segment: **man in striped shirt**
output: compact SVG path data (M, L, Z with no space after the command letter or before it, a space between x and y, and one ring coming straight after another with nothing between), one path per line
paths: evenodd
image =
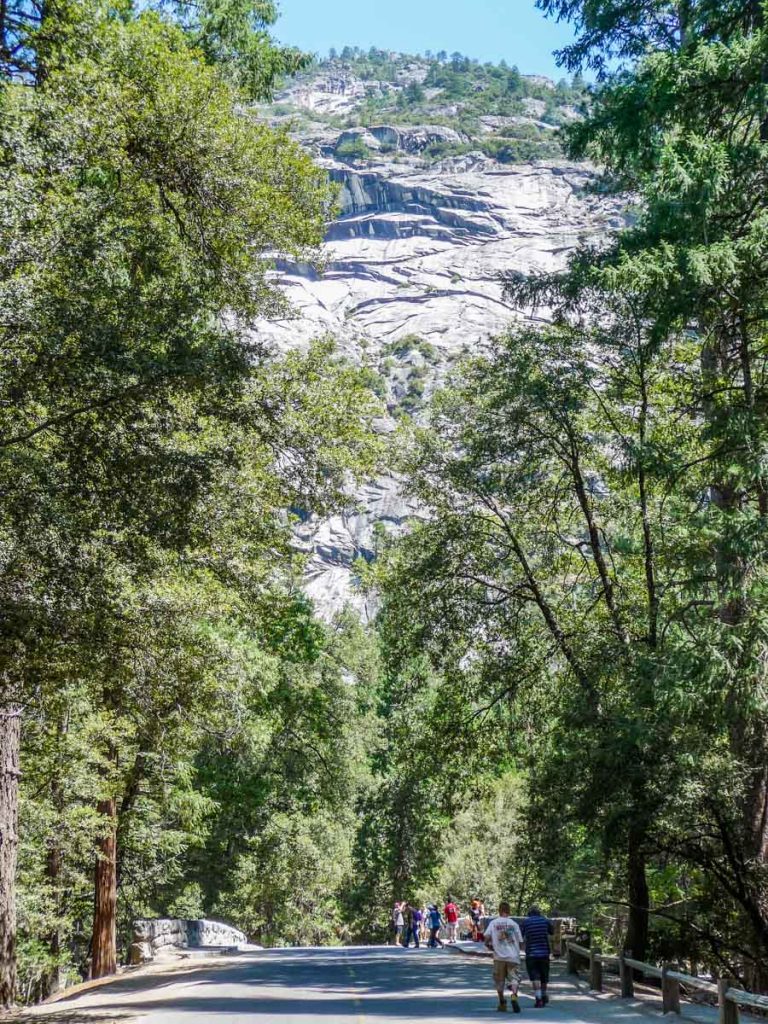
M525 943L526 961L526 968L534 990L536 1007L544 1007L549 1001L547 990L549 978L551 943L550 939L554 930L552 922L542 914L538 906L531 906L525 919L522 924L522 932Z

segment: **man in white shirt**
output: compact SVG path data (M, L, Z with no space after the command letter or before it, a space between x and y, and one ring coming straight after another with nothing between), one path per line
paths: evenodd
M509 903L502 901L499 905L499 915L488 924L485 930L484 940L486 947L493 950L493 977L499 1000L498 1011L502 1012L507 1010L507 1003L505 997L505 984L508 984L513 1012L520 1013L518 994L520 979L520 971L522 936L519 926L510 915L511 909Z

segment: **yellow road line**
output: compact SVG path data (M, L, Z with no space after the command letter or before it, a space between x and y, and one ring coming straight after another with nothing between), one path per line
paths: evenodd
M351 979L355 979L357 975L355 968L347 963L346 968ZM357 1015L357 1024L366 1024L365 1014L360 1011ZM353 1002L356 1009L362 1006L363 1004L362 1000L357 996L353 996Z

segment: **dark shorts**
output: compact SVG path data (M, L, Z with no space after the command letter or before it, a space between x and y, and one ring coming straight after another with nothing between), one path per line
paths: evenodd
M528 976L531 981L539 981L544 984L548 984L550 971L550 961L549 957L526 957L526 965Z

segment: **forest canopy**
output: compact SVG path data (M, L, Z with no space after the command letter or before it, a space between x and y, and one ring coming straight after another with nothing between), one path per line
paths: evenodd
M397 433L385 443L379 430L381 380L342 358L328 338L281 355L261 344L258 322L289 312L272 273L278 259L321 267L320 245L336 199L325 174L285 132L268 126L251 106L311 59L273 41L274 4L260 0L119 6L79 0L64 4L6 3L0 23L0 1005L36 1001L78 977L110 975L125 958L135 918L220 916L265 945L384 941L393 899L483 898L575 917L610 949L657 961L675 959L768 991L768 719L766 577L768 503L767 194L768 43L762 2L538 0L544 15L572 20L577 38L559 57L568 73L593 72L597 84L560 83L558 103L586 102L560 135L572 159L593 161L596 191L632 203L625 226L600 244L575 248L562 271L522 276L499 267L507 304L521 313L482 351L457 362L434 396L424 388L431 348L414 334L394 340L390 353L420 352ZM380 607L373 623L347 610L324 622L302 590L304 563L291 538L295 519L348 510L351 486L396 467L418 512L402 537L380 539L377 560L355 567ZM438 53L399 111L407 119L432 88L498 113L539 88L511 68ZM387 71L388 54L350 50L330 57L374 76Z
M393 679L413 694L413 658L429 659L414 701L430 689L436 724L448 736L464 730L468 775L480 778L474 747L492 724L497 764L525 772L527 796L527 850L539 869L536 894L574 912L573 879L582 878L583 915L607 944L641 959L686 959L761 990L768 984L768 690L765 673L766 457L766 71L768 57L764 4L542 2L547 14L574 20L578 40L560 56L568 69L595 68L601 75L586 116L565 130L570 156L591 159L602 169L598 189L633 200L629 225L602 245L578 248L559 274L503 274L507 300L522 312L546 310L548 323L511 327L483 356L466 360L432 404L424 427L415 430L403 464L412 495L426 507L423 519L379 566L384 602L380 626Z
M282 359L262 347L252 329L258 318L285 312L285 302L268 277L276 257L315 261L334 198L323 174L289 138L239 113L245 91L264 97L287 59L265 36L272 6L206 6L169 14L85 4L3 6L0 102L0 306L0 600L2 604L0 747L0 1002L40 998L75 973L110 974L124 952L132 918L161 912L194 915L222 902L259 826L303 828L347 804L347 761L335 747L354 702L335 652L352 626L322 627L299 588L301 566L291 546L289 508L328 512L344 500L350 479L373 468L379 447L369 425L379 405L359 375L324 342ZM243 800L247 807L238 823L224 817Z

